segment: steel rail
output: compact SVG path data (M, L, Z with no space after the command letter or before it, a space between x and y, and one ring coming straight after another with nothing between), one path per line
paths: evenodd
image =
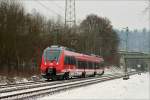
M36 83L35 85L33 81L33 84L29 84L21 85L21 86L16 84L16 85L13 86L15 87L8 87L2 88L0 89L0 93L2 93L14 91L19 91L20 90L32 88L41 87L53 85L65 83L77 81L89 79L95 78L93 77L90 77L86 78L79 78L75 79L77 78L73 79L60 81L58 81L44 82L45 81L38 83L40 84ZM104 76L100 76L102 77L106 77L109 75L102 75Z
M29 84L37 84L43 82L44 82L44 80L42 81L31 81L18 83L6 84L0 85L0 89L3 88L7 88L5 87L9 88L7 87L12 87L24 85Z

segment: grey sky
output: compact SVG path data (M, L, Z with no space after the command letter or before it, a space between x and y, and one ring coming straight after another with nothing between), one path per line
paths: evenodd
M77 22L81 22L84 18L85 19L88 14L96 14L100 16L109 18L112 23L112 26L113 24L114 28L121 29L128 26L130 30L131 29L143 29L144 27L148 28L148 12L149 11L145 12L144 11L148 5L148 1L144 0L139 1L133 0L132 1L126 0L121 1L117 0L110 1L112 0L105 1L103 0L77 0L76 3L76 10ZM59 15L58 14L64 17L65 1L66 0L28 0L24 0L24 4L27 10L27 11L31 12L33 8L36 9L37 12L39 12L45 16L53 18L57 18L55 17ZM42 6L43 5L45 6Z

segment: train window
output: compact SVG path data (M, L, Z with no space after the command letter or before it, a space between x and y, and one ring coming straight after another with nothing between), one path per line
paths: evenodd
M67 64L72 65L72 58L73 57L69 56L69 63Z
M58 61L60 53L60 50L45 50L44 53L44 59L50 61L54 60Z
M100 67L104 67L104 62L101 62L100 65Z
M96 63L96 67L94 68L98 69L100 67L100 63Z
M96 68L94 66L94 62L92 62L92 69Z
M72 64L75 65L76 65L76 61L75 57L72 56Z
M70 63L68 64L73 65L75 65L76 61L75 62L75 57L71 56L70 57Z
M81 69L83 69L84 68L83 63L81 60L80 65Z
M89 68L89 62L87 62L87 67L85 68Z
M84 62L85 66L84 64L85 68L89 68L88 67L87 61Z
M88 62L88 67L86 68L90 69L90 62Z
M94 62L94 65L93 67L95 70L96 66L96 62Z
M78 68L81 69L81 61L78 61Z
M71 65L75 65L76 63L75 57L71 56L65 56L65 59L64 64L65 64L68 65L66 64Z
M65 55L64 64L66 65L68 62L67 57Z
M85 61L78 61L78 67L79 69L83 69L87 66Z
M95 67L94 62L92 62L92 69L96 68Z
M73 65L73 59L74 58L70 57L70 65Z
M89 69L93 69L93 63L92 62L88 62L88 67Z
M83 61L83 67L86 68L87 68L87 66L86 61Z
M69 64L70 60L68 56L65 56L65 60L64 63L65 65Z

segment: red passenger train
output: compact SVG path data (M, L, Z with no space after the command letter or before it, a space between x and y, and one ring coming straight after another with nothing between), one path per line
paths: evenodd
M90 55L79 53L73 51L68 49L69 48L58 46L50 46L52 47L47 47L44 51L42 57L41 68L41 73L43 77L49 80L49 79L56 80L57 78L68 79L72 77L78 77L95 76L97 74L102 75L104 72L104 61L102 57L94 55Z

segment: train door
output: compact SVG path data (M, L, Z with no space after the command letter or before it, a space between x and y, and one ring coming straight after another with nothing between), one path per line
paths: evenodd
M76 60L74 56L65 56L64 66L65 72L70 72L68 73L72 76L74 76L74 72L77 70L75 68L76 64Z
M76 60L74 56L70 56L70 70L71 68L70 72L71 76L75 76L76 70Z

